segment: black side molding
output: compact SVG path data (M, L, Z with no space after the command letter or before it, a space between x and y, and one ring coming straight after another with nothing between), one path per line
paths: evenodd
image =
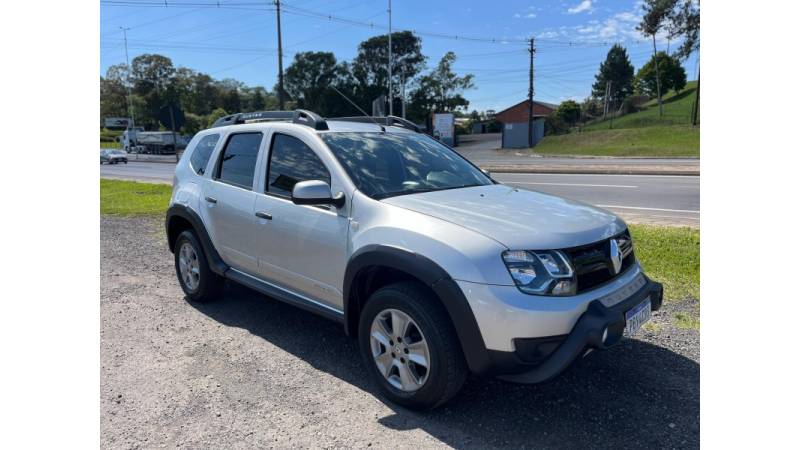
M467 300L456 283L445 270L429 259L419 254L394 247L381 245L369 245L362 248L353 255L347 265L343 286L345 325L345 332L349 335L355 334L357 329L357 318L360 311L360 304L367 299L360 299L354 284L361 276L365 270L371 267L387 267L411 275L430 287L441 300L453 323L469 368L473 373L484 374L489 370L491 361L476 320Z
M168 238L168 245L171 252L174 252L174 232L173 227L183 225L178 222L187 222L194 230L203 248L203 251L209 262L210 269L215 273L224 277L230 267L224 262L215 248L199 216L193 210L183 205L175 204L167 210L165 225Z

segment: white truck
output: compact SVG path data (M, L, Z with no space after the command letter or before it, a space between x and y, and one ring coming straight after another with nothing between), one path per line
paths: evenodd
M118 139L124 151L131 153L158 154L175 154L176 150L179 152L186 148L189 138L177 134L173 135L172 131L155 131L149 132L140 127L124 130Z

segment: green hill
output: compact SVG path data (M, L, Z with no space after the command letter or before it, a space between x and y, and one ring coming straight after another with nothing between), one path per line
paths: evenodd
M690 81L684 89L679 94L672 91L663 96L663 117L659 119L657 99L651 100L644 105L646 109L617 118L597 121L583 127L583 131L624 128L636 128L653 126L676 125L691 125L691 117L697 85L697 81Z
M698 157L700 152L700 127L691 127L691 117L697 83L692 80L681 93L670 92L663 97L663 117L659 118L657 100L652 100L645 104L643 110L617 118L591 123L568 134L547 136L531 151L538 154L564 155L612 156L673 157Z

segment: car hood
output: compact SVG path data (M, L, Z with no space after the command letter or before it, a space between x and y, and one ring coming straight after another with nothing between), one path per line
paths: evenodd
M519 189L500 184L405 195L386 198L382 202L441 219L464 227L494 239L510 249L526 249L533 250L575 247L608 238L625 230L625 223L611 212L579 202L543 193Z

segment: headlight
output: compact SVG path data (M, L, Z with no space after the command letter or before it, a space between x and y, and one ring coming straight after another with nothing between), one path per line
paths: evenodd
M537 295L563 296L574 295L577 290L577 284L574 272L566 256L560 251L516 251L505 251L502 256L504 262L518 288L525 293Z

